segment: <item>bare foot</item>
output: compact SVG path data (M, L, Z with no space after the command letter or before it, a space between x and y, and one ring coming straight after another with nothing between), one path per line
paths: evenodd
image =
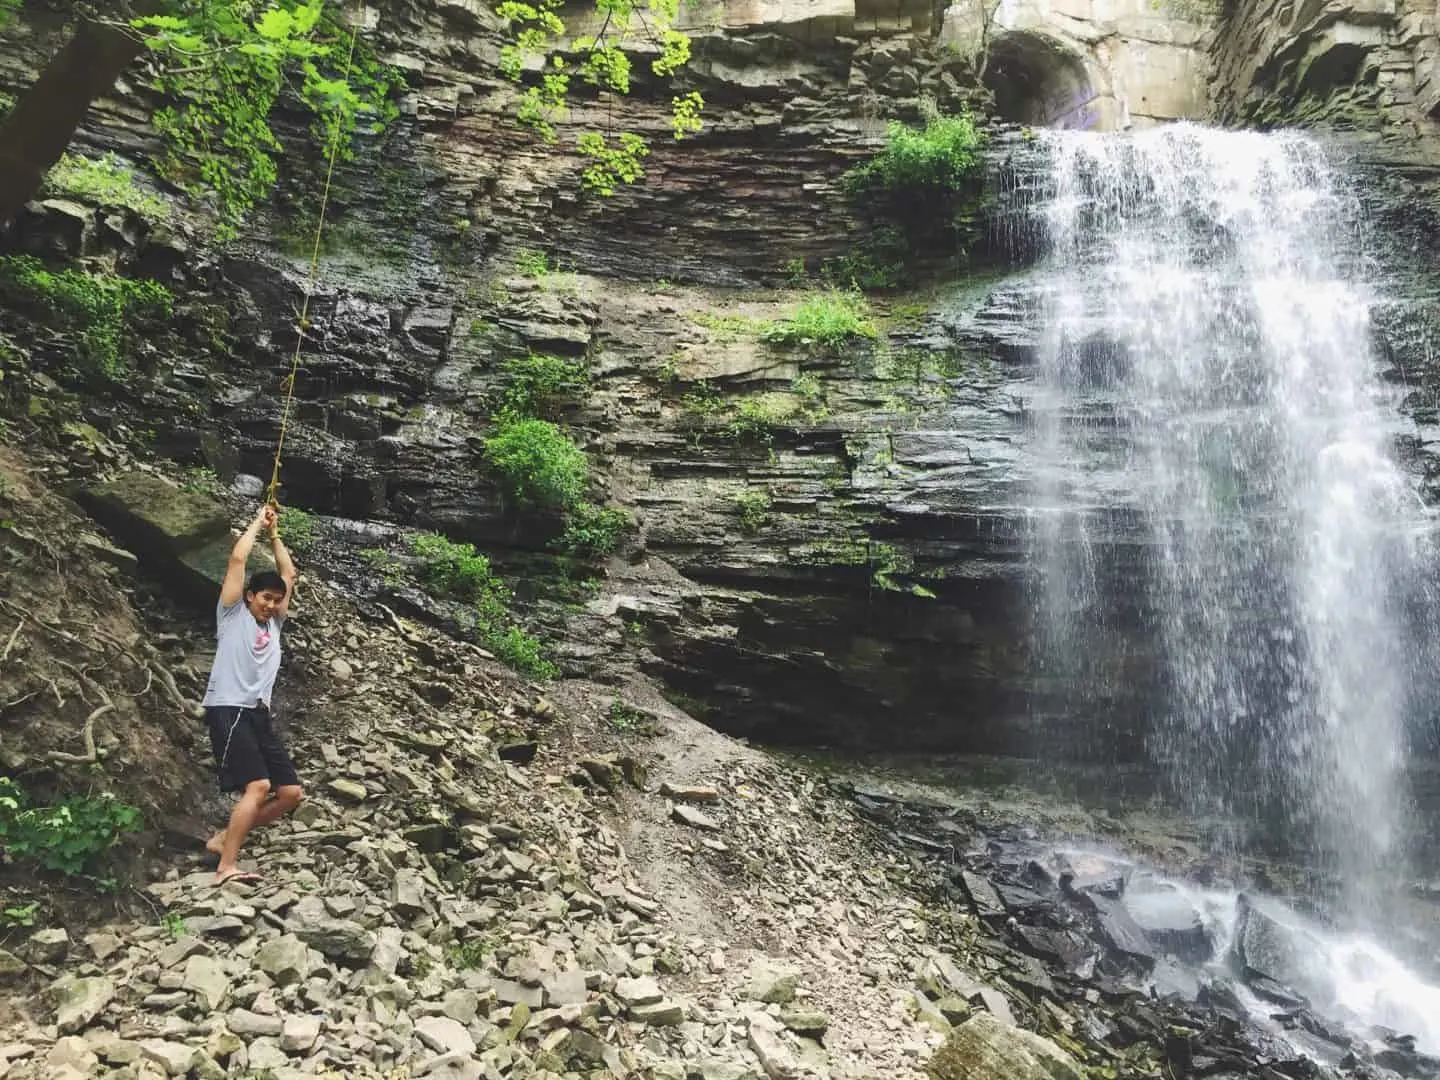
M226 831L222 829L215 834L206 842L205 846L206 850L218 857L223 854L223 845Z
M263 878L257 873L244 871L237 867L225 868L217 871L212 883L218 886L233 881L240 883L252 884L260 882Z

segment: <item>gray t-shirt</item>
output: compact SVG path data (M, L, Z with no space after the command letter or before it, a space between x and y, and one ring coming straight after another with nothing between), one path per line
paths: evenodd
M281 659L281 626L283 619L272 617L263 626L256 621L242 600L228 607L217 603L217 645L208 686L202 704L207 707L213 706L250 708L262 703L269 706Z

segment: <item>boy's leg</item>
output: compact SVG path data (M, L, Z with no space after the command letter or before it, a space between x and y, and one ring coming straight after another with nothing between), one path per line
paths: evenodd
M271 789L270 781L261 779L253 781L247 785L233 809L226 829L215 880L217 884L236 876L249 878L255 876L242 873L238 865L239 850L248 833L252 830Z
M261 815L272 786L252 710L225 707L207 709L206 713L221 789L228 792L240 792L240 798L232 809L227 827L209 841L205 847L220 858L215 881L220 882L239 873L237 852Z
M303 799L303 791L295 768L286 748L275 732L269 714L257 712L252 715L256 750L263 761L273 797L263 803L250 826L252 830L272 823L296 808ZM207 849L218 855L222 853L229 827L219 832L207 842Z

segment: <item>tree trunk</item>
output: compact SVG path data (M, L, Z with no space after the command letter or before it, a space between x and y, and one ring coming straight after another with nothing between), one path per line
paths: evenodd
M70 39L0 123L0 229L6 227L39 190L45 175L67 149L93 101L111 89L119 75L133 63L144 47L140 35L83 18Z

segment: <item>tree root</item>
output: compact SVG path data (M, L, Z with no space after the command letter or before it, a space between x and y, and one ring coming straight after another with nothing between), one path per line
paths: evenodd
M85 754L72 754L60 751L51 751L45 756L44 760L61 764L82 765L95 763L99 758L94 736L94 728L96 720L115 709L113 702L109 700L103 689L97 686L97 690L105 699L105 703L93 710L86 718L82 732L82 738L85 748Z
M26 623L26 619L22 617L9 638L4 648L0 653L0 662L4 662L9 656L18 638Z

